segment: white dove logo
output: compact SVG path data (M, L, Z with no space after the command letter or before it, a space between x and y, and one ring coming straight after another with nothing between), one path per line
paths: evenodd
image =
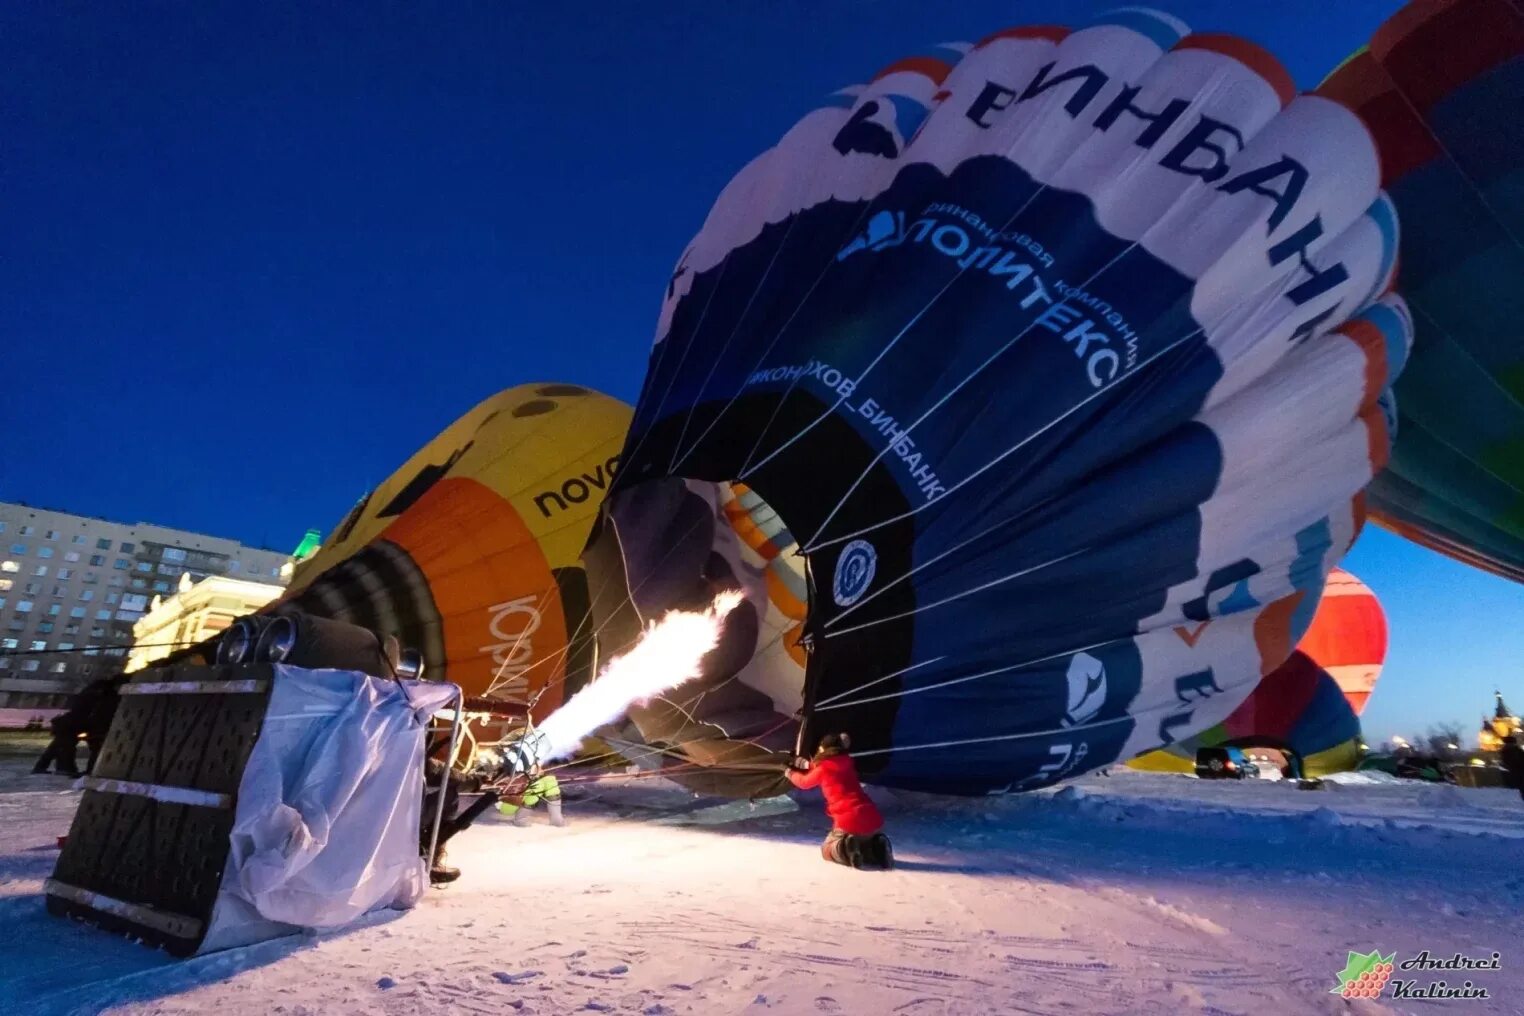
M1106 696L1106 676L1104 664L1099 659L1081 651L1072 658L1066 675L1068 690L1066 725L1082 725L1094 717L1104 704Z

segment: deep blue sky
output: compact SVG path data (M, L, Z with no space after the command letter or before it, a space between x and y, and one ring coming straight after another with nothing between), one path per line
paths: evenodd
M576 380L630 400L638 393L659 295L672 264L727 177L823 95L926 43L975 38L1012 23L1078 19L1116 3L880 0L562 4L494 3L85 3L15 0L0 6L0 428L0 497L131 521L144 520L293 548L308 525L328 529L369 485L477 400L522 380ZM1516 688L1524 589L1474 574L1380 534L1364 539L1351 563L1387 600L1395 632L1393 661L1368 713L1374 737L1453 717L1473 726L1496 677ZM1170 3L1194 28L1245 33L1276 52L1309 88L1397 5L1389 0Z

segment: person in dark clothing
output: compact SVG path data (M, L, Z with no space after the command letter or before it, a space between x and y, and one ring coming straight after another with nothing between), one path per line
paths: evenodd
M99 743L104 740L104 728L97 726L103 716L107 728L113 713L119 685L113 684L119 678L104 678L92 682L75 695L66 711L52 721L51 728L54 736L33 769L33 773L46 773L50 766L55 766L58 773L74 777L82 775L77 766L76 753L77 742L82 735L89 737L93 728L99 732L99 739L91 748L90 763L92 767ZM105 704L110 699L109 712Z
M50 725L53 736L31 771L35 774L46 774L52 766L59 774L74 777L82 775L77 765L76 748L82 729L79 718L70 710L52 719Z
M83 730L88 749L88 757L85 772L92 774L120 702L121 690L128 680L124 674L105 681L105 686L95 699L84 719Z
M446 843L453 837L471 826L478 817L498 802L500 795L495 791L481 791L481 780L465 776L447 767L445 763L433 757L434 752L446 746L441 743L431 747L425 766L425 780L420 832L420 853L427 857L439 800L439 785L441 774L445 775L444 801L435 856L429 874L431 883L437 885L448 884L458 879L462 872L446 862ZM461 794L477 793L481 796L463 808L459 805Z
M1506 772L1509 785L1518 790L1522 801L1524 798L1524 748L1519 745L1517 736L1511 734L1503 738L1500 760Z
M833 826L822 845L821 852L824 859L856 868L872 867L889 868L893 866L892 846L883 831L883 818L863 789L850 753L850 737L844 733L823 736L813 759L797 758L786 776L799 789L820 788L825 799L826 809Z

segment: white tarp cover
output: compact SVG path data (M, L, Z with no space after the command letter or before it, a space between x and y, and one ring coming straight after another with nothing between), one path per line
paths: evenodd
M338 928L375 909L414 906L427 884L419 843L424 727L428 716L446 705L455 693L454 685L383 680L355 672L278 666L265 722L240 783L228 865L224 873L217 911L203 951L299 929Z

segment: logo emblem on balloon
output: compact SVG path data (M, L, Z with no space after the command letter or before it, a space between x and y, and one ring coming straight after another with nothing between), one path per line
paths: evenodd
M880 211L868 223L866 229L838 252L835 260L840 261L861 250L873 249L898 235L903 235L904 212L892 213L888 211Z
M1068 694L1066 720L1068 725L1083 725L1098 713L1105 701L1107 688L1104 664L1098 658L1081 651L1072 658L1067 672Z
M854 540L845 547L837 562L833 584L833 597L839 606L846 607L856 603L864 594L873 580L876 570L876 550L867 540Z

